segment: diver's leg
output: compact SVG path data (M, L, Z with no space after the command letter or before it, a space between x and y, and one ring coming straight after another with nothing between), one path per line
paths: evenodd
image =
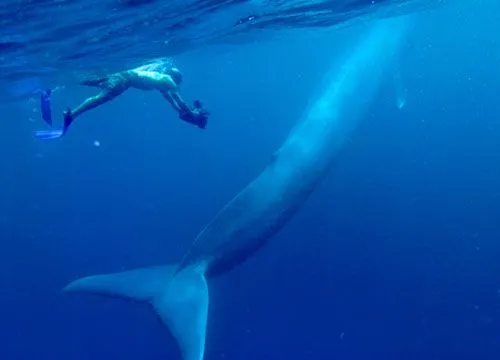
M90 97L72 111L71 112L73 119L88 111L97 107L105 103L110 101L118 96L126 90L126 88L116 88L104 90L95 96Z
M130 83L127 78L121 77L111 77L107 82L105 88L103 85L103 90L97 95L91 97L87 99L75 109L73 111L68 108L64 115L64 125L63 132L66 132L69 126L74 120L77 117L88 111L97 107L103 104L112 100L121 94L130 87Z
M103 90L97 95L87 99L75 109L71 113L73 119L84 113L101 105L117 97L130 87L130 82L128 78L121 73L117 73L105 78L102 78L94 81L90 80L86 82L89 86L99 86Z
M93 78L89 78L81 82L82 85L93 87L102 87L108 82L109 78L107 77L95 77Z

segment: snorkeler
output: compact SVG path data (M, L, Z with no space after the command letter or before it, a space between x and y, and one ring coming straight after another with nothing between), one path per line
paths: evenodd
M36 136L40 139L53 139L58 138L66 134L71 123L79 116L86 112L114 99L128 89L133 88L143 90L157 90L164 96L178 114L180 119L204 129L206 126L209 113L203 109L201 102L196 100L192 109L187 105L179 94L179 87L182 82L183 77L181 72L176 67L167 67L163 62L159 62L141 66L137 68L112 74L108 76L90 79L83 81L82 84L88 86L97 87L102 90L100 93L87 99L80 105L73 110L67 109L64 113L64 122L62 130L37 131Z

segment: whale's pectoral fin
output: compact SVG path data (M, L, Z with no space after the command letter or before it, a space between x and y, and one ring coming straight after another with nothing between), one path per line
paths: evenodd
M91 276L79 279L69 284L63 291L68 292L85 292L142 301L147 301L151 303L154 309L165 325L169 328L179 345L184 360L203 360L209 297L207 284L204 275L195 269L186 268L173 277L174 272L176 268L172 266L159 266L111 274Z

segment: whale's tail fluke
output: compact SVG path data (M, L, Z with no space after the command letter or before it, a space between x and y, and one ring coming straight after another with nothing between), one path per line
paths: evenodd
M203 360L209 296L205 275L196 268L185 268L174 277L175 266L158 266L117 273L85 277L72 282L65 288L63 292L85 292L114 297L118 297L143 302L149 302L164 324L168 327L178 343L184 360Z

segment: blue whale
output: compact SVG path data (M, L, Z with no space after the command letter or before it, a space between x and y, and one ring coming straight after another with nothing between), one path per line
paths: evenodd
M347 55L341 66L334 65L303 114L263 172L226 205L207 227L198 235L186 256L178 264L140 269L117 273L85 277L72 282L65 288L65 292L85 292L126 298L149 303L176 339L184 360L202 360L204 355L209 294L207 280L225 273L243 262L258 251L275 235L303 204L332 165L334 159L368 111L378 89L405 39L411 21L406 16L374 21Z

